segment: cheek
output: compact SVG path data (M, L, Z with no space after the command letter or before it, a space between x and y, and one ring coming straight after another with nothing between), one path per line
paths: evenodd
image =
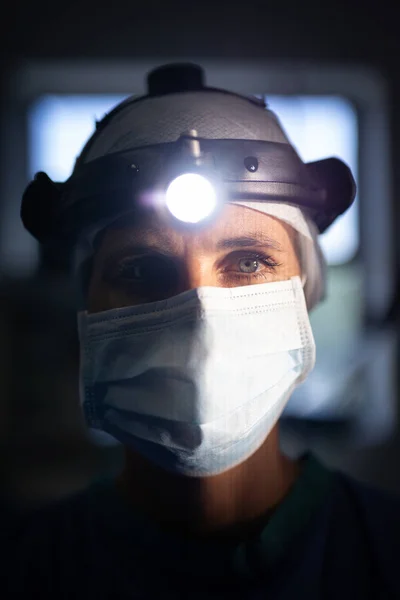
M293 230L290 226L285 226L285 230L282 234L282 245L285 249L284 260L282 261L286 279L296 276L301 276L302 272L301 255L301 245L298 233Z
M104 282L100 276L98 269L94 268L89 284L88 289L87 307L89 313L95 313L109 310L118 306L119 305L115 303L117 299L113 298L113 290Z
M110 308L109 303L109 295L107 291L103 285L99 282L92 279L89 286L88 293L88 312L91 313L101 312Z
M117 308L122 308L132 306L136 303L130 294L127 294L122 291L111 289L107 284L101 283L90 288L88 299L88 313L96 313Z
M288 278L298 275L301 275L301 266L300 261L296 253L294 252L288 257L286 269Z

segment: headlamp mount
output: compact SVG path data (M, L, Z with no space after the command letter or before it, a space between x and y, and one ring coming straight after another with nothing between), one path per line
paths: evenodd
M21 217L25 227L40 242L73 244L89 231L109 224L138 207L150 206L161 198L172 180L184 173L198 173L209 179L217 188L219 203L241 200L282 202L299 206L313 219L322 234L338 216L347 210L354 200L356 192L355 181L348 166L336 157L304 164L290 144L267 141L239 139L212 139L199 137L194 129L181 135L176 141L138 147L129 150L109 154L85 163L83 158L96 137L96 132L85 147L70 178L62 183L53 181L44 173L38 173L26 189L22 200ZM149 95L160 95L180 91L198 90L204 92L217 90L204 87L198 66L163 67L149 75ZM127 104L126 100L99 123L97 129L102 130L108 121ZM132 103L142 101L146 97L130 99ZM177 83L171 89L171 81Z
M64 183L54 182L44 173L38 173L27 188L23 196L21 212L22 221L30 233L41 242L65 239L74 241L98 223L114 221L123 215L132 211L135 206L145 206L151 204L152 197L160 197L168 183L180 173L195 169L210 175L218 180L226 198L231 202L242 200L283 202L296 205L305 210L314 221L322 234L332 222L350 206L354 199L356 188L350 169L341 160L334 158L304 164L289 144L248 140L222 140L200 139L185 135L175 142L143 147L104 156L82 166ZM182 155L182 149L189 144L201 146L201 156Z

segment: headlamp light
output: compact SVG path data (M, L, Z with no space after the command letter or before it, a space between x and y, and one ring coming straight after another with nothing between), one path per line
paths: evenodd
M161 201L173 217L188 226L195 226L208 221L214 217L223 204L223 188L216 174L213 170L208 156L202 152L201 143L196 130L192 130L180 137L181 147L176 156L178 165L175 176L171 178L162 197Z
M217 192L211 181L204 176L198 173L186 173L176 177L168 186L165 196L165 202L166 206L172 215L177 219L185 223L196 224L210 217L215 211L218 205Z
M176 174L169 182L166 187L165 192L161 197L161 202L175 219L190 226L195 226L212 218L221 206L223 201L222 186L218 184L217 178L211 167L206 155L202 154L201 143L196 130L192 130L181 136L179 141L181 146L176 155L177 163Z

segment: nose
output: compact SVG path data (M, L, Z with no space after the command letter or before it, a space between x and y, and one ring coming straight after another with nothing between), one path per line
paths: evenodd
M197 253L197 254L186 255L183 264L183 271L180 284L182 288L180 292L186 291L200 287L207 286L218 286L217 275L214 268L214 262L211 257Z

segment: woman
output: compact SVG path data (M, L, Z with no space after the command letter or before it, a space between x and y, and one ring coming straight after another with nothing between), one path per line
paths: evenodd
M81 396L85 417L91 430L111 435L125 446L125 466L115 481L99 484L25 517L11 538L9 596L121 598L179 597L188 598L400 598L394 567L399 527L398 502L325 468L310 454L292 461L282 453L279 443L279 418L292 393L314 367L315 349L308 313L324 295L324 264L316 236L350 205L355 195L352 176L340 161L302 165L273 114L258 103L220 90L204 88L197 67L160 69L149 76L150 92L144 99L125 102L101 122L79 158L72 179L63 187L41 177L25 193L22 214L25 225L40 239L64 235L74 242L83 294L79 320L81 351ZM177 217L180 197L159 194L166 171L177 176L176 164L195 175L183 200L185 211L201 187L200 205L209 191L202 174L223 174L225 202L203 222L182 225ZM43 208L37 217L39 198Z

